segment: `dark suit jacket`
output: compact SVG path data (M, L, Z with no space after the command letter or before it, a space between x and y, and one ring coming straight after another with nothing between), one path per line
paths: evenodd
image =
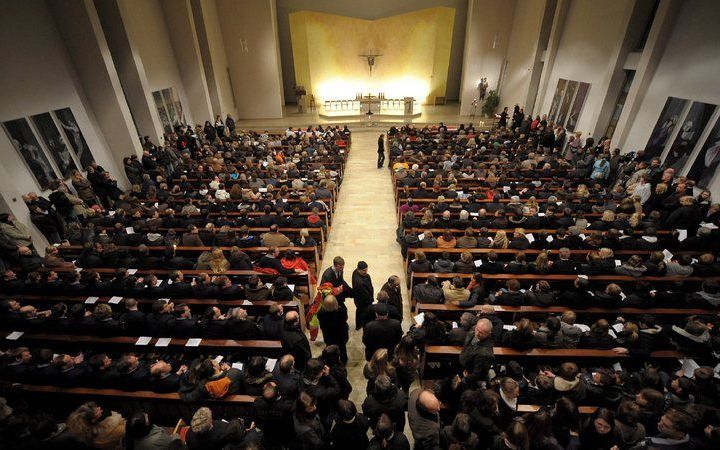
M376 350L380 348L387 348L390 359L394 354L395 347L399 342L403 334L400 321L393 319L385 319L383 320L374 320L366 324L363 330L363 342L365 345L365 358L369 361Z
M352 289L347 283L344 278L344 274L342 271L338 277L332 267L328 267L323 273L320 284L329 282L335 287L343 286L343 292L335 298L340 302L344 302L345 298L352 297Z

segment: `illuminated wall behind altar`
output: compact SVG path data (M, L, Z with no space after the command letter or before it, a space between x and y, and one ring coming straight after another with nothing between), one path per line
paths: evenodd
M317 103L332 99L354 99L357 93L384 93L386 98L414 97L421 103L431 102L435 96L445 96L455 13L454 8L436 7L374 20L367 20L309 11L294 12L289 15L296 84L305 86L309 94L314 94ZM366 58L360 57L361 54L382 54L376 59L371 76Z

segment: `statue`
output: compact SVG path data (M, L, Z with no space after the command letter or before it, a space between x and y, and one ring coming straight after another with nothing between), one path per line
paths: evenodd
M478 97L480 101L484 100L486 96L488 85L487 78L483 77L477 87L478 89L479 95Z

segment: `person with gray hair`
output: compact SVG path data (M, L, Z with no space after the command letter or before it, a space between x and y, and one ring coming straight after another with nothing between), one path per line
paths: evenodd
M189 429L186 436L186 443L189 449L222 448L227 442L227 433L231 423L226 421L218 420L213 420L212 411L207 407L201 407L193 415Z
M482 318L476 322L473 334L468 333L465 343L460 355L459 360L463 369L464 382L472 388L478 387L480 382L488 380L488 373L494 361L492 333L492 323L487 318Z

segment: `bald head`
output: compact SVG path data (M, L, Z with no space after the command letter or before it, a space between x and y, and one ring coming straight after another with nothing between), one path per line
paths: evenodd
M290 311L285 314L285 322L288 323L295 323L299 320L299 316L297 312L295 311Z
M428 390L424 390L419 394L418 400L420 404L424 409L433 414L437 414L440 410L441 404L433 392Z
M493 314L495 313L494 306L489 304L483 304L482 306L481 304L480 312L483 314Z
M477 339L481 341L486 339L491 336L492 328L492 323L487 319L483 318L477 321L475 328L475 335Z

